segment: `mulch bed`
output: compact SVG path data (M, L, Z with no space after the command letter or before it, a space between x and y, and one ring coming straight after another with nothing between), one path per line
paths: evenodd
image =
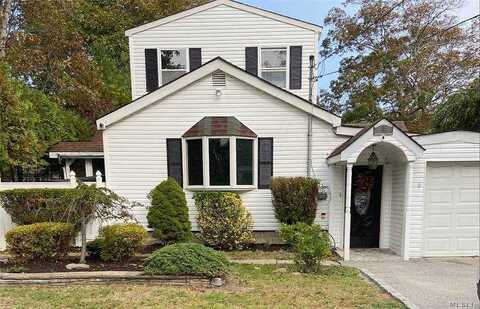
M7 272L21 265L21 272L30 273L64 272L89 271L142 271L144 258L140 257L134 257L126 263L109 263L94 259L87 258L87 264L91 267L87 270L67 270L65 265L72 263L79 263L79 257L75 256L69 256L58 262L45 262L37 263L33 262L20 265L10 261L6 263L0 263L0 272Z

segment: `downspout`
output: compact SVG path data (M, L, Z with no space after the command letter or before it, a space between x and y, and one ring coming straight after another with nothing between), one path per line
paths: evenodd
M311 113L308 113L307 143L307 177L311 177L312 163L312 117ZM313 91L314 75L315 59L313 55L312 54L309 58L309 101L311 105L312 103L312 110L313 108Z

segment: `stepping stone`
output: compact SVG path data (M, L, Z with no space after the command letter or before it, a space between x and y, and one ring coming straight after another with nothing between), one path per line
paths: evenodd
M70 263L72 264L67 264L66 267L67 270L88 270L90 268L89 265L85 264L80 264Z

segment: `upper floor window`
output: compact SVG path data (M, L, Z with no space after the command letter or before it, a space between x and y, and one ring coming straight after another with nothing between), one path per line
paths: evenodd
M166 49L161 51L161 79L160 84L165 84L179 77L187 72L187 53L186 49Z
M287 48L261 48L260 73L262 78L277 86L283 88L287 88Z

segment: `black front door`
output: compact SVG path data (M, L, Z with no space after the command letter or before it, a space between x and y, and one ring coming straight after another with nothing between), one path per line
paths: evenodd
M351 233L350 244L351 248L379 248L380 221L381 197L382 171L382 167L380 166L373 170L366 166L354 166L352 173L352 186L351 209Z

